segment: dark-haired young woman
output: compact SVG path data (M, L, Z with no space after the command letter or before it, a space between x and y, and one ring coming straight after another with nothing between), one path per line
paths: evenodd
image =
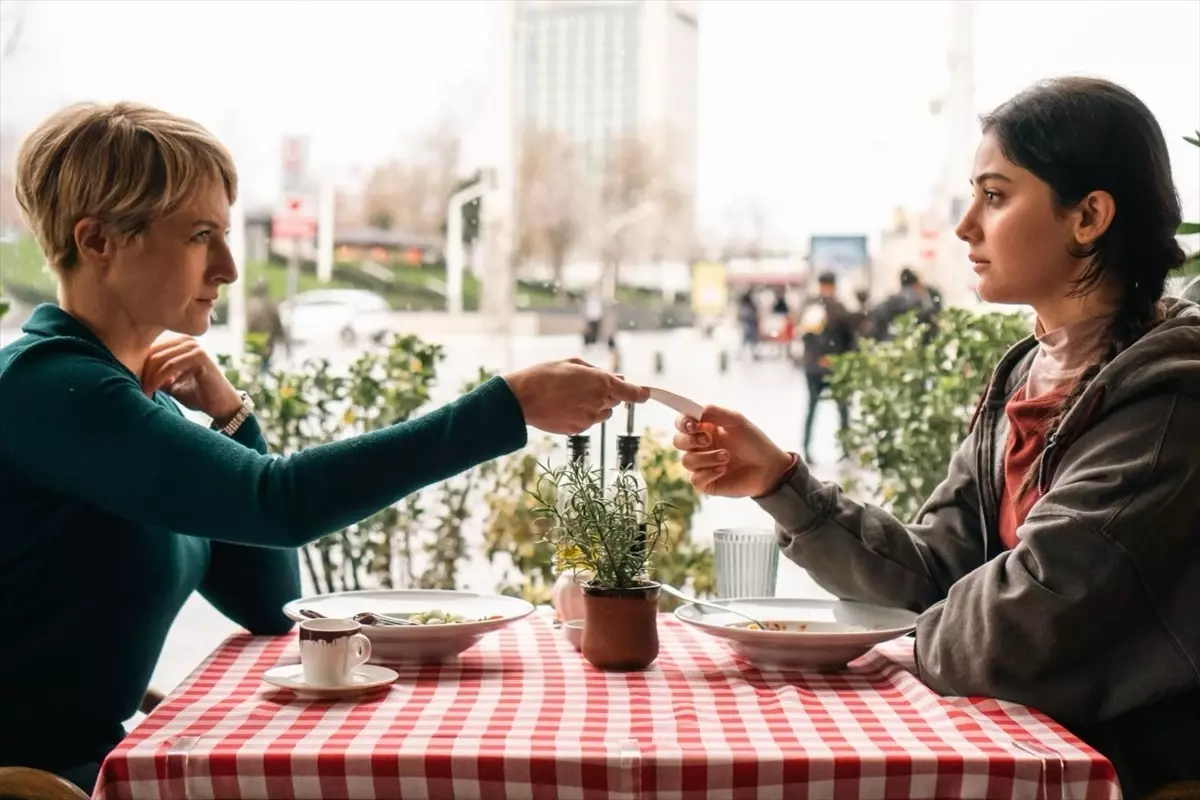
M1069 78L1042 83L1016 96L982 119L983 135L970 178L975 196L956 232L968 245L983 299L1031 306L1038 312L1034 336L1014 346L996 367L966 439L953 457L949 471L911 525L846 497L838 486L817 481L797 456L783 452L739 413L708 407L700 420L680 418L675 441L696 486L711 494L752 497L776 519L782 549L838 597L919 610L915 649L921 679L942 694L988 696L1035 706L1064 724L1115 763L1126 797L1140 797L1168 784L1200 779L1200 306L1163 297L1165 279L1185 258L1174 236L1181 215L1162 131L1146 106L1130 92L1104 80Z

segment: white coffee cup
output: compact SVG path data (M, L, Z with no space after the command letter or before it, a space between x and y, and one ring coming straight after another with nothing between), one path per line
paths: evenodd
M353 620L322 618L301 621L299 628L299 648L305 684L316 687L348 686L352 681L356 668L367 661L371 654L371 644L369 639L361 633L361 625Z

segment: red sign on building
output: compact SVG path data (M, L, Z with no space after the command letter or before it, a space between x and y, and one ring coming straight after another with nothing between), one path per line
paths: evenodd
M303 201L299 198L289 198L286 202L283 210L272 216L271 239L282 240L309 241L315 238L317 233L317 219L306 209Z

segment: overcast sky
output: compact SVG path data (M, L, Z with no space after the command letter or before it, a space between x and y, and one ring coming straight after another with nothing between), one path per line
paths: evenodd
M288 132L310 133L319 157L346 171L396 154L445 114L463 118L469 153L479 152L483 131L473 124L486 94L494 4L485 0L159 0L0 0L26 4L26 25L17 50L0 71L0 123L24 129L54 108L78 99L136 99L199 118L233 145L251 197L268 200L278 183L279 139ZM951 2L872 2L868 0L700 0L699 219L707 229L726 227L732 211L756 203L766 209L774 237L800 245L811 232L868 232L884 224L895 204L921 204L940 165L939 129L928 103L944 89ZM1001 0L976 4L975 61L978 111L984 111L1038 78L1070 73L1098 74L1122 82L1140 95L1157 115L1171 143L1177 183L1190 218L1200 218L1200 152L1180 139L1200 126L1200 0L1069 1Z

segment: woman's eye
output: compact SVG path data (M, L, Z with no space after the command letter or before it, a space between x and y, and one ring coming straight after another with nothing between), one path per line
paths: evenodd
M194 236L192 240L199 242L207 242L213 232L209 231L201 231Z
M989 190L985 190L983 193L987 203L992 204L996 203L1001 199L1001 195L994 191Z

